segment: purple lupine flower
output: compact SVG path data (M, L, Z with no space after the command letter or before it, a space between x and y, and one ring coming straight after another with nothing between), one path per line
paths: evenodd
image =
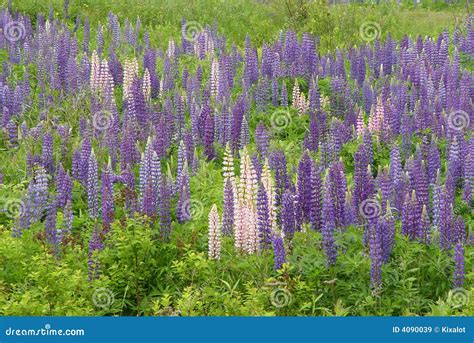
M63 227L62 231L63 235L70 235L72 231L73 217L74 216L72 206L72 200L68 200L65 206L64 207L64 211L63 215L64 219L63 223Z
M287 107L288 107L288 92L286 87L286 83L284 81L281 89L280 102L280 106Z
M190 202L189 175L188 177L187 166L181 176L182 180L180 183L181 185L181 189L179 193L178 204L176 210L176 217L179 223L182 223L186 221L191 219Z
M283 196L282 202L281 219L281 224L282 230L286 239L291 240L293 237L296 230L295 221L295 212L293 195L290 190L286 190Z
M270 161L270 166L273 171L274 169L275 177L275 205L278 209L282 206L283 198L284 191L289 188L289 182L287 170L287 165L285 156L283 150L276 150L272 155ZM281 226L281 210L277 214L277 224Z
M262 121L260 121L256 128L255 133L255 141L257 146L257 150L262 159L264 159L269 156L268 155L269 144L267 130L266 132L265 126Z
M441 165L440 154L435 140L432 140L429 148L428 157L428 173L429 181L430 185L435 183L437 171L441 168Z
M92 148L90 140L86 138L83 142L82 145L81 150L81 154L80 177L80 181L84 184L86 184L88 175L89 160Z
M17 146L18 142L18 129L16 123L11 120L7 123L6 127L8 134L9 141L12 147L13 146Z
M452 241L454 245L458 242L462 242L463 244L466 240L466 234L465 223L462 217L461 216L457 216L457 217L454 221L453 219L452 232Z
M451 249L452 237L452 204L449 200L449 197L447 193L446 187L442 186L438 198L439 205L438 206L438 226L440 238L439 239L441 248L447 250Z
M111 163L109 160L109 163L102 173L101 177L102 177L101 191L102 199L102 211L101 211L103 222L104 228L105 233L110 229L110 225L113 221L114 217L114 204L113 185L111 176Z
M274 270L276 271L281 269L283 265L286 261L286 255L284 247L283 238L279 235L274 235L272 239L272 243L274 254Z
M57 200L57 205L61 208L65 206L68 201L72 199L72 192L73 184L71 179L68 173L64 169L60 164L56 177Z
M87 186L87 196L89 216L93 219L97 219L99 214L99 204L98 195L99 191L98 172L98 168L97 161L93 150L89 156L88 165L88 171L86 184Z
M344 213L344 226L347 227L351 225L353 225L357 223L357 213L354 207L353 201L352 199L352 195L350 191L347 191L345 196Z
M45 134L43 137L43 144L42 159L43 165L46 171L51 175L53 175L54 168L53 153L53 137L49 134Z
M228 236L233 236L234 218L234 186L233 181L229 178L228 178L225 185L224 192L224 202L223 221L222 232L223 230L223 235Z
M401 218L402 224L402 233L407 236L412 240L416 239L419 235L419 222L421 218L418 213L418 209L419 205L415 191L414 189L411 193L406 194Z
M208 114L205 119L204 137L203 141L204 145L204 152L207 157L208 161L212 160L216 158L216 154L214 146L214 137L215 133L214 122L214 117L212 114Z
M259 234L260 250L265 250L269 248L271 244L271 228L269 208L267 193L262 183L260 183L258 191L256 200L257 204L257 229Z
M372 288L376 290L380 288L382 284L382 272L381 270L383 253L380 234L375 226L370 224L369 234L370 236L369 241L371 264L371 282Z
M461 176L461 166L462 166L460 158L460 147L458 141L456 137L454 137L452 142L451 143L449 148L448 167L451 174L453 178L453 182L455 185L460 178Z
M325 250L326 256L326 263L328 267L335 264L336 262L337 253L334 240L334 232L336 228L335 211L333 202L333 198L331 196L331 190L332 186L329 177L326 177L324 188L322 215L323 225L322 224L323 245Z
M240 143L239 147L242 149L243 148L249 144L250 140L249 128L247 119L244 117L242 121L241 131L240 136Z
M37 221L41 219L45 210L45 204L47 204L48 196L48 178L47 174L45 170L41 165L35 171L34 178L30 182L28 188L28 206L31 210L30 216L28 219L30 224Z
M465 272L464 250L462 242L457 242L454 249L454 259L455 263L454 278L454 287L459 288L463 287L464 282Z

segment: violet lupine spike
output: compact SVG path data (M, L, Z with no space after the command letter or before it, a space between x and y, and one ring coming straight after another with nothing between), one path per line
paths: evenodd
M271 228L269 206L267 193L262 183L260 183L257 195L257 226L259 238L260 248L261 251L269 249L271 245Z
M114 199L112 178L111 171L111 161L101 174L101 179L102 177L101 190L102 211L101 211L103 222L105 232L109 231L111 223L113 222L114 216Z
M43 137L43 146L42 157L43 165L46 171L51 175L53 175L54 170L53 151L53 137L49 134L45 134Z
M326 255L326 264L328 267L333 265L336 263L337 253L334 238L334 232L336 228L335 211L332 197L331 196L331 190L332 186L328 177L326 176L324 188L323 204L322 213L323 224L322 226L323 244Z
M357 213L355 209L353 204L352 195L350 191L347 191L345 197L345 202L344 207L345 205L344 212L344 226L347 227L353 225L357 223Z
M274 254L274 270L277 271L281 269L286 261L286 255L283 240L281 236L279 235L274 235L272 239L272 243Z
M457 216L453 221L452 228L452 240L453 244L457 244L455 243L460 242L464 243L466 240L466 234L465 223L462 217L461 216Z
M68 173L64 169L62 165L60 165L56 174L56 183L57 197L56 202L57 200L57 206L60 208L64 207L68 201L72 199L72 192L73 184L71 179Z
M224 189L224 204L223 221L222 232L223 230L223 235L228 236L233 236L234 220L234 206L235 202L234 195L235 184L234 183L233 178L227 178Z
M179 194L178 203L176 209L176 217L178 222L181 223L191 219L191 212L189 208L190 206L190 197L189 182L187 181L188 175L187 177L187 170L182 176L182 181L180 182L182 185L180 191L177 193Z
M204 137L203 141L204 145L204 150L205 154L207 157L208 161L212 160L216 158L216 154L214 146L214 137L215 133L214 122L214 117L212 114L208 114L205 119Z
M458 242L455 246L454 251L454 260L455 264L454 277L454 287L457 288L462 288L464 284L465 272L465 271L464 248L462 243Z
M88 209L89 215L92 219L97 219L99 214L99 202L98 195L99 191L98 170L98 166L96 158L93 150L89 156L88 163L88 169L87 167L88 172L86 181Z
M72 202L73 201L69 200L68 201L64 207L63 215L64 219L62 227L62 232L63 236L67 236L71 234L72 233L73 221L74 215L72 207Z
M255 141L257 146L257 150L259 154L262 159L263 160L268 157L269 142L268 135L267 131L266 131L264 123L260 121L256 128L255 133Z
M30 216L28 220L30 224L35 222L41 219L45 210L45 204L47 203L48 195L48 178L47 174L45 170L41 165L35 171L34 178L30 182L28 188L28 206L31 210Z
M369 230L369 241L371 264L371 285L373 289L378 290L382 285L382 270L381 272L383 254L380 234L375 226L368 224L372 226Z
M295 209L293 195L290 190L286 190L283 196L282 202L281 217L281 223L282 231L284 234L285 239L291 240L293 237L296 230L295 215Z

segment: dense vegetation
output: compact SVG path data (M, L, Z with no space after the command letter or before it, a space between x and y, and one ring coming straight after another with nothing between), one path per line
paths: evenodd
M326 5L320 2L235 0L181 1L55 1L48 3L25 0L5 3L0 14L0 120L0 315L474 315L473 253L474 119L474 20L469 14L468 4L425 3Z

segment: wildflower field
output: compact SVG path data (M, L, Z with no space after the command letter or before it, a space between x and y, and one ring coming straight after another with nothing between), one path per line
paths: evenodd
M0 21L0 315L165 316L331 316L474 315L474 20L468 2L389 2L328 5L319 1L290 0L262 1L250 0L152 1L58 0L54 1L12 0L2 3Z

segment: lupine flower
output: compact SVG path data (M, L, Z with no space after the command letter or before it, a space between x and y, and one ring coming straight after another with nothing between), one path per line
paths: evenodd
M335 211L334 207L333 200L330 194L332 185L328 177L326 177L324 188L322 215L323 223L322 227L323 243L326 255L326 261L328 267L336 263L336 258L337 254L334 239L334 232L336 228L335 215Z
M459 242L455 244L454 253L455 268L454 275L454 287L463 287L464 281L465 272L464 267L464 252L463 243Z
M97 161L95 157L94 151L92 151L89 157L88 164L87 187L87 195L88 209L90 217L94 219L98 218L99 212L99 205L98 194L99 190L98 177L98 168Z
M272 239L272 243L274 254L274 270L276 271L282 268L283 265L286 261L286 255L284 247L283 238L279 235L274 235Z
M286 190L283 196L281 215L282 226L282 230L286 239L291 240L293 237L296 230L295 214L294 199L293 195L290 190Z
M257 150L262 159L265 159L267 156L269 147L268 136L264 125L262 121L260 121L255 131L255 139L257 147Z
M224 189L224 202L223 223L222 230L224 235L231 236L233 232L235 215L234 212L234 206L235 202L234 193L235 186L233 183L231 178L227 178L227 180Z
M271 233L270 212L268 202L267 193L262 183L260 183L257 195L257 226L259 238L260 248L262 250L268 249L271 244Z
M382 284L382 278L381 274L382 258L383 254L380 234L375 226L371 226L371 228L369 231L370 238L369 239L370 254L371 262L371 284L373 289L379 289Z
M109 159L109 163L102 173L101 193L102 197L102 211L101 211L104 228L105 231L108 231L110 229L110 225L113 221L114 217L114 201L113 188L111 176L111 163Z
M216 205L214 204L211 209L209 216L209 230L208 237L209 235L208 246L208 252L209 258L219 260L221 252L221 239L220 220Z

